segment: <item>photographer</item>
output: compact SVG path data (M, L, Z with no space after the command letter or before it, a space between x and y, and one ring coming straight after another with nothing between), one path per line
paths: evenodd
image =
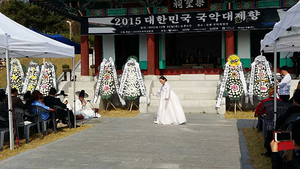
M279 154L278 149L278 143L280 142L276 142L273 140L270 144L272 151L271 159L272 165L272 169L299 169L300 167L300 154L299 156L300 150L300 120L298 120L293 124L292 129L292 142L295 149L292 151L287 151L288 153L286 154L287 160L286 162L283 162L282 158ZM292 157L291 158L289 161L288 157Z
M283 78L280 83L277 79L277 83L279 87L279 91L280 99L282 99L283 102L288 102L290 97L290 91L291 81L291 77L288 71L288 67L286 66L284 66L280 68L281 70L281 74L283 77Z

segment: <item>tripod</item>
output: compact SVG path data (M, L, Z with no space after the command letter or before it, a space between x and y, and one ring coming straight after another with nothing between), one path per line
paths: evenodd
M110 105L117 111L116 107L112 104L114 103L112 103L107 99L106 98L107 102L106 109L107 110L109 105Z
M234 110L235 115L236 113L236 107L238 107L240 111L242 111L243 112L240 106L238 105L236 100L233 102L232 102L228 110L230 111L230 110L233 106Z
M131 113L133 105L135 105L138 110L139 108L136 104L135 102L134 104L134 100L131 100L131 101L127 110L129 110Z

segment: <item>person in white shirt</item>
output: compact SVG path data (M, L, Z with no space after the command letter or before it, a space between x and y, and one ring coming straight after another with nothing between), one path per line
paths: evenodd
M291 81L291 77L289 73L288 72L288 67L286 66L284 66L280 68L281 70L281 74L284 76L280 83L279 82L278 80L277 83L279 87L279 92L280 100L281 98L283 102L288 102L288 101L290 97L290 91Z

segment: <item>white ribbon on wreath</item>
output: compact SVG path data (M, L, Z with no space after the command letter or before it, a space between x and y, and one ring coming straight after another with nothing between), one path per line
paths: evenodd
M116 71L113 59L110 57L109 60L111 63L113 68L114 78L116 88L116 92L118 96L120 101L123 106L127 104L126 103L124 99L120 96L118 92L119 90L118 80Z
M95 90L93 103L96 103L98 99L99 95L100 88L101 82L103 76L103 72L105 64L105 63L108 61L104 58L101 64L100 65L100 71L98 76L99 76L98 78L97 85Z
M245 103L248 103L248 99L247 88L247 83L246 85L243 69L241 61L239 65L239 70L240 80L242 81L244 93L245 95Z
M260 55L256 57L254 61L251 65L251 72L249 88L249 96L251 104L253 105L253 92L254 80L255 70L255 66L259 64L265 65L266 67L267 74L269 78L270 83L272 78L272 73L270 68L269 63L266 59L265 56Z
M227 62L225 65L224 75L221 83L220 89L217 100L216 109L220 108L221 101L222 101L223 94L226 86L226 82L228 77L229 65Z
M36 78L38 78L39 74L39 65L37 63L31 62L30 62L28 66L28 70L27 71L26 76L23 87L22 92L24 94L26 93L28 89L28 85L29 81L31 74L30 76L30 71L33 67L35 69L37 76ZM34 86L35 89L38 83Z

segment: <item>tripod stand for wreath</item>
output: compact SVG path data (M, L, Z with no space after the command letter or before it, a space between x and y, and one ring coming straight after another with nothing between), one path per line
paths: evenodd
M128 110L131 112L133 107L133 104L138 110L139 108L139 106L133 101L135 101L137 97L127 97L127 98L130 102L130 103L127 109Z
M117 111L117 110L115 106L110 100L110 99L112 95L102 95L102 97L101 95L102 99L106 101L105 111L106 110L107 111L109 106L111 105L116 111Z

